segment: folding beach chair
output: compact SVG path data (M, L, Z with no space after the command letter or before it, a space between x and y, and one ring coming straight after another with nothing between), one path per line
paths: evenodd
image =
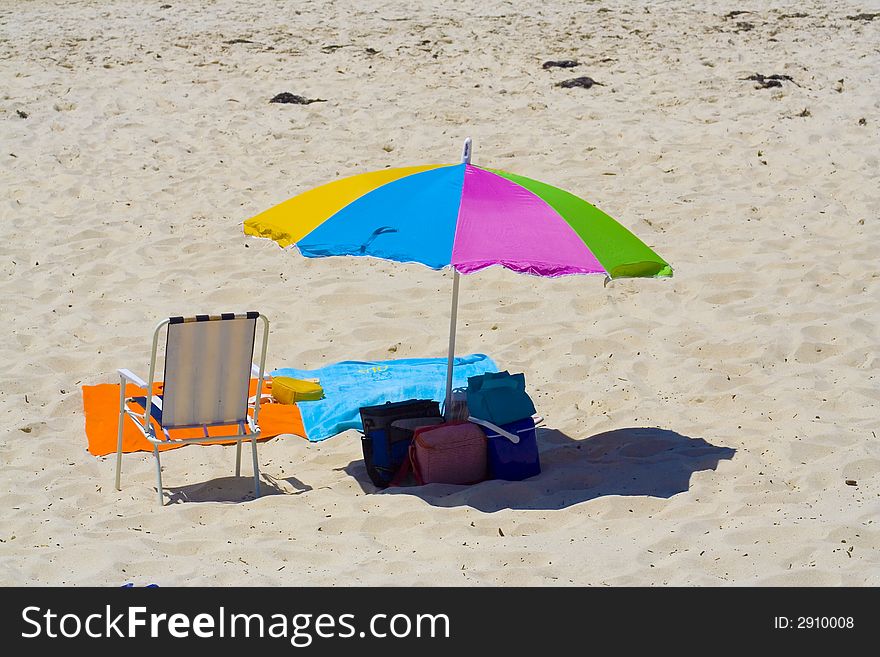
M266 317L256 311L242 314L200 315L192 317L172 317L159 323L154 331L149 376L147 382L126 369L118 369L121 381L116 470L116 488L120 491L123 427L125 416L129 417L152 445L156 461L157 486L160 505L164 504L159 446L168 444L216 442L220 440L235 440L237 444L235 475L240 476L242 440L251 440L255 494L260 495L257 443L260 433L258 422L267 348L269 323ZM160 333L166 325L168 330L165 345L164 388L162 395L152 394ZM257 318L263 321L262 348L258 366L253 364ZM204 434L194 438L173 438L174 430L200 428ZM253 415L249 415L249 385L252 374L258 378L257 392L253 402ZM139 398L126 398L126 385L129 381L142 388L145 395ZM238 429L235 435L209 436L209 428L225 426ZM143 412L133 409L131 404L134 400L144 408ZM151 417L159 427L158 435Z

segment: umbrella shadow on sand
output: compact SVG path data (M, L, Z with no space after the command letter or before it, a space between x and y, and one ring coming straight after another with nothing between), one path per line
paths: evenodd
M217 478L200 483L176 487L164 487L166 495L165 505L184 502L212 502L239 503L255 499L253 480L251 476L236 477L230 476ZM261 496L278 495L298 495L310 491L312 487L293 477L277 479L262 472L260 482Z
M506 509L545 510L560 509L603 496L617 495L667 498L688 490L691 476L694 472L716 469L720 461L733 458L736 450L712 444L701 438L691 438L667 429L640 427L619 429L595 435L583 440L576 440L555 429L539 428L537 434L542 470L541 474L525 481L513 482L494 480L470 486L457 486L437 484L386 489L382 494L418 496L433 506L444 507L469 506L484 512L493 512ZM353 461L346 469L367 493L380 492L369 480L362 461Z

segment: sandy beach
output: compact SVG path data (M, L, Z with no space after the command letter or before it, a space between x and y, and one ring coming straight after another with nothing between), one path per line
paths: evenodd
M877 370L880 359L878 146L880 142L880 6L876 2L558 1L536 5L500 1L412 2L99 0L0 2L0 306L6 327L0 346L0 585L675 585L879 585L880 581L880 417ZM338 177L386 167L457 161L466 136L474 138L473 163L520 173L572 191L614 216L674 266L673 279L603 281L600 275L541 280L495 268L462 278L457 351L487 353L510 372L523 372L546 427L538 434L544 473L533 480L376 491L366 476L355 430L316 444L288 435L260 444L264 497L253 499L249 468L233 478L234 448L191 446L163 456L165 486L187 502L157 506L152 454L126 455L122 493L113 489L114 457L95 458L86 452L81 386L116 382L120 366L146 375L153 326L168 315L258 310L270 318L269 367L315 368L338 361L446 356L451 274L361 258L310 259L243 233L242 221L292 196ZM319 101L305 105L268 103L282 91ZM561 88L558 83L585 75L599 83L589 88ZM542 68L545 60L577 60L572 69Z

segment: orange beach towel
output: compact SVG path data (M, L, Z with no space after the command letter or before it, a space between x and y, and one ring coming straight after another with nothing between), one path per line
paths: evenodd
M116 452L119 403L119 384L100 384L93 386L82 386L83 402L85 418L85 429L88 441L88 451L96 457ZM304 437L305 432L298 406L269 403L261 403L259 422L262 433L261 439L267 439L282 434L292 434ZM123 438L123 449L125 453L140 451L153 451L153 445L145 439L140 431L128 418L124 423ZM171 435L175 438L197 437L205 435L201 429L174 430ZM236 427L211 427L208 435L214 436L235 435ZM143 395L144 389L127 383L126 397ZM160 445L159 450L174 449L185 445L180 444ZM154 383L154 394L162 394L163 383ZM252 378L249 395L255 395L257 380ZM234 441L218 440L216 444L234 444ZM270 386L264 382L263 393L270 392ZM157 430L157 435L162 435L157 423L153 419L153 425Z

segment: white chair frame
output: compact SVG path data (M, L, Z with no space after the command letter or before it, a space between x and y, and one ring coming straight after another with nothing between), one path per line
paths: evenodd
M258 378L257 391L253 405L253 415L247 417L247 421L249 432L245 430L244 421L225 423L201 424L192 425L191 428L202 427L205 437L171 439L166 432L163 437L157 437L151 421L151 412L154 396L153 389L159 340L161 330L171 322L171 318L160 321L153 332L151 359L148 379L145 380L127 369L118 369L120 380L120 404L118 424L115 485L117 490L121 490L122 447L124 420L127 415L148 441L152 444L156 463L157 487L159 505L163 506L164 502L159 445L195 443L200 444L236 440L236 453L235 476L240 477L242 441L251 441L255 493L256 497L260 497L259 467L257 451L257 441L261 434L258 422L263 383L266 378L265 369L269 330L269 320L260 313L256 318L263 321L262 344L259 364L252 364L251 375ZM126 385L128 381L145 390L145 411L141 413L135 411L127 405L131 398L126 397ZM239 433L235 435L209 437L208 426L230 426L239 425Z

